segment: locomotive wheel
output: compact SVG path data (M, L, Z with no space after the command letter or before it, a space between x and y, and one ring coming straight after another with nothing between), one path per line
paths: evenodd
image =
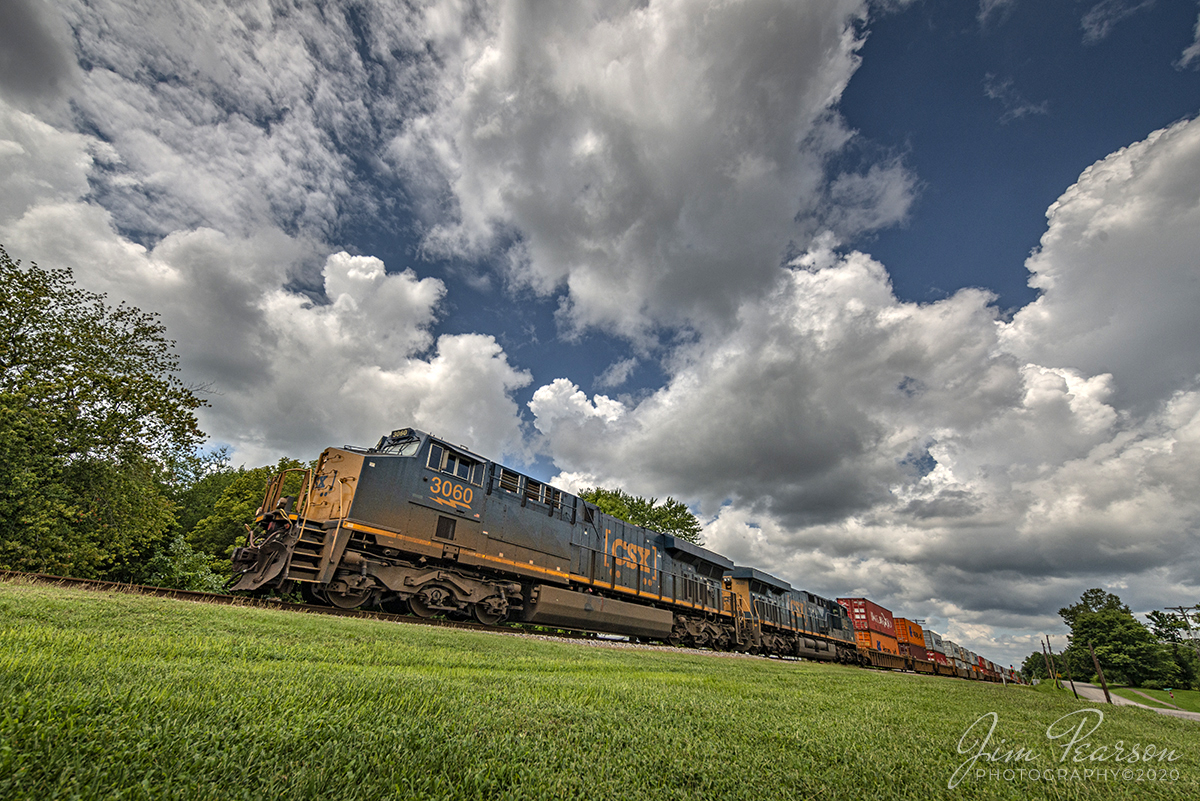
M323 591L318 585L308 582L300 582L300 592L303 599L306 603L324 605L328 605L329 602Z
M371 599L374 593L372 589L361 589L343 593L334 592L330 591L326 593L330 603L334 606L344 609L354 609L359 607Z
M473 612L477 621L485 625L496 625L505 615L490 613L484 608L482 604L477 603L472 605Z
M409 608L415 616L425 618L432 618L440 611L432 609L424 603L415 595L408 600Z
M508 605L503 595L493 595L471 605L471 610L476 620L485 625L495 625L506 617L508 610Z

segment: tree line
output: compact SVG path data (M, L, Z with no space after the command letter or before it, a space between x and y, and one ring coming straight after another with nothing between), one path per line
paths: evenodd
M1180 614L1158 609L1147 614L1149 625L1141 623L1117 595L1097 588L1085 591L1078 602L1057 611L1070 630L1069 643L1064 651L1054 654L1055 666L1061 679L1069 675L1076 680L1098 682L1095 665L1098 661L1108 683L1155 689L1170 688L1200 689L1200 660L1197 641L1188 636L1200 621L1195 615L1186 619ZM1028 679L1049 679L1047 661L1040 650L1030 654L1023 662L1021 672Z
M243 541L270 477L283 469L307 466L286 458L271 466L232 468L225 448L206 453L195 411L205 405L202 388L186 386L177 378L178 360L158 316L76 287L70 271L22 264L0 248L0 398L0 569L215 591L228 581L230 552ZM684 504L669 498L663 502L596 487L584 495L608 513L698 542L700 525Z
M0 569L210 590L219 589L226 579L228 555L255 509L268 475L289 462L249 470L229 467L227 452L201 453L205 438L195 414L204 403L198 388L186 386L177 378L178 360L158 316L76 287L70 271L21 264L0 247L0 281L6 289L0 299Z

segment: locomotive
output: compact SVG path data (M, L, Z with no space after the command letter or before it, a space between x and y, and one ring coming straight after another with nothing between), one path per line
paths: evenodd
M613 634L680 645L861 664L849 612L836 602L792 587L789 583L680 538L637 526L604 513L584 500L424 431L404 427L382 437L375 447L328 447L312 469L285 470L271 479L246 546L234 550L234 590L258 592L298 588L307 600L347 609L367 607L428 617L472 618L488 626L510 621L540 626ZM283 494L289 480L300 489L293 495Z

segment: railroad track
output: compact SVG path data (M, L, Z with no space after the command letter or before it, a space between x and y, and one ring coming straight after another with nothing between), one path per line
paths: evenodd
M277 609L292 612L367 619L407 624L425 625L459 629L585 640L598 639L594 634L563 629L550 630L533 628L513 623L505 623L489 626L473 622L395 614L371 610L349 610L333 607L271 599L169 588L5 570L0 570L0 579L20 579L42 584L171 598L223 605Z
M601 645L621 645L631 647L680 651L704 655L752 658L768 658L763 656L744 653L673 647L668 645L627 642L599 636L594 633L563 629L548 630L515 623L505 623L489 626L473 622L402 615L370 610L347 610L329 606L291 602L273 599L186 590L7 570L0 570L0 579L19 579L41 584L162 597L223 605L276 609L292 612L367 619L381 621L527 636L551 640L574 640ZM780 661L802 662L797 656L771 657Z

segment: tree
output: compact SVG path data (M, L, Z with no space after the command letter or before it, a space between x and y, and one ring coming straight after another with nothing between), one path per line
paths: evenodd
M174 505L167 493L175 467L190 459L203 439L194 414L203 403L176 378L177 360L156 316L125 304L107 306L104 296L77 289L69 270L48 270L14 261L0 248L0 413L0 567L127 580L140 578L148 560L165 548L167 534L175 524Z
M1109 681L1137 686L1148 680L1169 681L1174 674L1174 666L1152 633L1129 613L1109 608L1093 613L1082 614L1076 619L1071 638L1078 657L1072 664L1082 663L1086 666L1090 661L1090 655L1084 660L1088 643L1093 643L1097 657Z
M64 464L54 456L55 430L23 394L0 392L0 568L58 573L68 571L73 560L70 548L72 529L79 516L73 495L63 483Z
M185 464L176 467L175 474L176 481L170 488L171 499L176 503L176 515L179 533L186 538L200 520L212 514L215 505L228 485L237 478L240 472L229 467L229 450L225 446L209 453L199 455Z
M1098 613L1105 610L1112 610L1131 615L1131 610L1115 595L1098 588L1088 590L1083 593L1079 602L1068 607L1061 608L1058 613L1069 627L1074 627L1076 619L1081 615Z
M1195 650L1180 643L1171 643L1164 645L1168 652L1168 658L1173 662L1175 667L1173 685L1180 688L1191 688L1200 689L1200 658Z
M1042 680L1050 678L1046 665L1046 661L1044 653L1040 651L1035 651L1025 658L1019 671L1026 680L1031 680L1035 678Z
M1187 619L1180 613L1155 610L1147 613L1152 632L1167 649L1169 659L1174 663L1176 676L1173 683L1181 688L1196 687L1200 679L1200 643L1193 638L1200 623L1197 615L1188 611Z
M660 504L653 498L648 500L640 496L633 496L619 489L612 490L597 487L584 490L579 496L584 500L594 504L603 512L639 526L675 536L698 545L703 545L700 522L683 503L670 497Z
M252 523L259 506L262 502L266 485L270 478L283 470L305 467L300 461L284 458L276 465L247 469L243 467L234 472L207 516L196 523L187 536L190 546L210 557L214 566L219 566L225 573L229 573L229 560L234 548L244 543L246 532L245 526ZM284 494L296 494L300 488L300 476L293 474L284 488Z
M58 440L54 455L116 460L151 458L165 465L172 458L187 458L203 440L194 412L203 402L174 376L179 364L158 317L123 303L111 308L102 296L76 288L69 270L44 270L33 264L24 268L0 247L0 278L6 291L0 298L0 393L23 395L53 428Z
M1178 675L1178 666L1148 628L1135 619L1129 608L1115 595L1098 589L1084 591L1079 603L1059 610L1060 614L1071 628L1070 644L1065 653L1073 673L1080 675L1091 675L1094 671L1088 644L1094 645L1096 657L1110 682L1139 686L1148 681L1172 682Z
M1150 629L1159 640L1165 642L1177 643L1183 640L1187 632L1187 624L1180 615L1158 610L1153 610L1147 614L1150 624Z

